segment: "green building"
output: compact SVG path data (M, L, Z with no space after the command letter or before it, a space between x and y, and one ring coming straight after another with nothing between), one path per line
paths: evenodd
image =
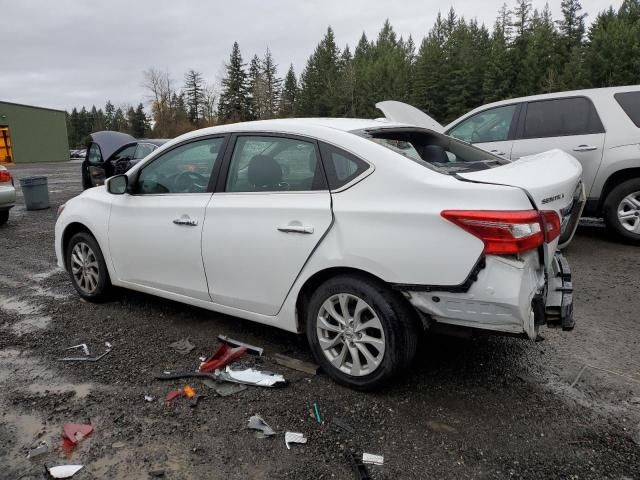
M69 151L65 112L61 110L57 110L0 101L0 164L9 163L60 162L69 160Z

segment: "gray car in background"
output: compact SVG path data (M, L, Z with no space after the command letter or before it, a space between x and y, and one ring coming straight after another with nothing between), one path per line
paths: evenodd
M583 179L587 200L582 216L605 218L606 226L624 239L640 244L640 85L561 92L505 100L481 106L460 117L443 129L447 134L475 145L499 156L513 160L556 148L566 151L580 161L583 167Z
M8 221L10 209L15 205L16 195L13 178L11 174L6 167L0 165L0 225L4 224Z

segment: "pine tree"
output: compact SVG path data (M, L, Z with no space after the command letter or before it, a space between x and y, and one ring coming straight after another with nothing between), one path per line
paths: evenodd
M280 92L282 87L282 79L277 76L277 66L269 49L268 48L262 61L262 68L265 90L265 100L264 111L262 117L267 119L274 118L277 114L278 100L280 96Z
M489 103L511 97L513 73L511 66L511 57L508 48L508 39L507 34L510 23L510 18L503 13L498 18L495 23L490 43L490 50L488 56L488 60L483 80L483 103Z
M112 128L114 131L125 132L127 129L127 121L124 113L121 107L118 107L115 111L113 118Z
M184 83L185 81L184 89L185 99L189 120L194 125L198 126L202 117L202 112L204 100L204 81L200 72L191 69L185 74Z
M105 129L108 130L114 130L114 126L113 125L114 121L115 109L114 105L109 101L111 100L107 100L105 107Z
M247 97L249 106L250 119L255 120L263 118L266 100L266 86L261 63L258 56L254 55L249 65L248 75L247 77L248 93Z
M296 110L298 93L298 86L293 64L291 64L285 78L283 88L281 93L278 112L280 117L292 117L296 114Z
M585 33L585 21L586 13L581 13L582 7L579 0L562 0L561 5L561 10L563 15L563 19L555 22L557 24L569 52L573 48L582 46Z
M249 103L247 89L247 75L245 71L238 43L234 42L229 62L226 66L226 75L222 82L222 91L219 101L218 116L223 121L240 121L250 119Z

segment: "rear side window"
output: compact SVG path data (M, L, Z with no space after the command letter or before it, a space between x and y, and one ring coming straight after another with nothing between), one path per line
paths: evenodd
M623 110L636 126L636 127L640 127L640 92L626 92L622 93L617 93L613 96Z
M321 153L327 176L330 190L336 190L348 184L370 168L369 164L349 153L332 145L321 143L320 145Z
M523 138L539 138L604 133L604 129L595 108L589 99L581 97L540 101L528 103L526 113Z

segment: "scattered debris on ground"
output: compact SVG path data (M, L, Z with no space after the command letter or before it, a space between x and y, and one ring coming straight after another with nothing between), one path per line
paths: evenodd
M100 360L112 351L112 344L109 342L105 342L105 351L101 354L95 357L89 357L89 350L86 344L82 344L67 348L66 350L82 347L85 354L85 357L65 357L57 359L60 361L67 361L72 362L77 361L84 362L82 361L92 362L96 362Z
M75 445L93 432L94 428L92 425L88 424L66 423L63 427L63 433L62 435L65 440Z
M47 467L48 472L51 477L57 479L61 479L70 478L83 468L83 465L59 465L61 466Z
M364 452L362 455L362 461L364 464L383 465L384 463L384 457L381 455L377 455Z
M303 361L286 356L285 355L276 353L274 356L274 358L277 364L284 366L288 368L304 372L313 375L317 375L319 370L319 366L315 364Z
M233 362L242 356L247 350L246 346L232 347L225 343L222 343L211 357L202 362L199 368L199 372L213 372L226 366Z
M340 417L334 417L331 422L331 424L339 429L351 434L355 434L355 429L350 425L348 421Z
M253 416L249 418L247 428L251 429L258 430L265 436L275 435L276 433L266 422L261 416L257 415L253 415Z
M303 444L307 443L307 439L302 433L294 432L286 432L285 435L285 442L287 449L291 449L290 444L293 443L299 443Z
M27 458L31 459L40 456L49 452L49 445L44 441L40 441L37 446L31 449L28 454Z
M189 353L194 349L195 349L195 345L191 342L189 338L185 338L172 343L168 346L181 355L185 355Z
M346 454L347 461L351 467L354 474L354 478L357 480L371 480L369 473L365 464L360 461L351 451Z
M229 338L223 335L218 335L218 339L224 344L228 345L228 346L233 348L244 347L249 354L259 356L263 356L263 348L258 347L245 343Z
M317 402L314 402L313 405L313 415L317 423L321 424L323 423L322 420Z

